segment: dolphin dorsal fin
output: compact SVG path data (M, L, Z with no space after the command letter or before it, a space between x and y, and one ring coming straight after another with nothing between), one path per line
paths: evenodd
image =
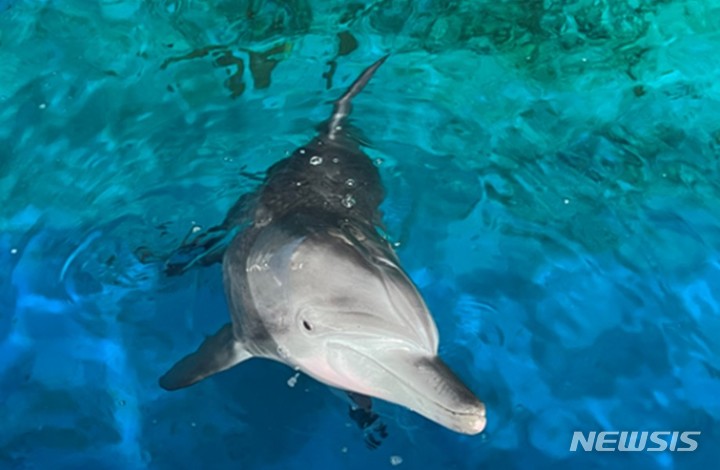
M378 68L389 58L389 54L379 59L371 65L366 68L350 86L342 96L334 102L334 110L328 123L327 134L329 139L334 140L341 129L345 120L349 115L351 111L351 100L362 91Z

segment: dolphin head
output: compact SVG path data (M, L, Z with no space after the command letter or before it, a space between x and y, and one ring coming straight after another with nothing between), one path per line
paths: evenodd
M479 434L485 427L485 406L437 356L438 334L436 326L423 300L412 282L400 267L392 251L374 230L353 227L287 231L278 230L276 224L271 232L258 237L246 266L248 289L256 312L277 349L268 356L278 359L328 385L378 398L404 406L452 430L467 434ZM311 226L306 220L297 226Z

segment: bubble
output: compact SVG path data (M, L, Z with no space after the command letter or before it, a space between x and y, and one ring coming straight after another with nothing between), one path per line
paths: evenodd
M341 131L342 130L342 126L339 125L335 127L336 132L337 131Z
M343 206L349 209L353 207L356 203L356 201L354 197L350 194L346 194L341 201Z
M336 164L339 163L339 159L338 157L334 157L332 160L332 163Z
M396 466L402 464L403 460L401 456L395 455L394 455L390 457L390 461L391 465Z
M303 155L306 153L306 150L302 148L300 150L299 148L299 152L302 156Z
M42 110L47 108L47 104L46 103L42 103L37 107Z
M348 452L348 448L346 447L342 447L341 450L342 453L346 453Z
M380 158L376 158L374 161L374 163L378 166L382 165L384 162L384 160Z
M295 373L293 376L288 379L287 384L290 388L294 388L295 384L296 385L298 378L300 374L299 373Z
M323 160L322 157L315 155L310 158L309 163L314 166L316 166L322 164Z
M295 181L295 186L299 187L302 186L302 182L301 181L297 181L296 183Z
M18 249L16 248L12 248L10 251L11 255L12 253L13 255L18 253Z
M191 427L193 427L193 428L197 426L196 422L191 422Z
M353 178L349 178L345 181L345 185L350 188L354 187L356 186L356 182Z
M196 225L192 227L192 233L196 233L201 231L203 229L200 226Z
M563 201L564 205L565 203L566 205L570 203L570 200L568 198L564 198Z

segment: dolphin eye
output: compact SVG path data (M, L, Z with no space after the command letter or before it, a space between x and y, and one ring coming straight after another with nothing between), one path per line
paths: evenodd
M305 320L304 319L302 323L304 328L308 331L312 331L312 325L308 322Z

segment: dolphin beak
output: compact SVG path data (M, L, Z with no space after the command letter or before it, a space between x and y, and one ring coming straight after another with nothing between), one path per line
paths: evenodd
M462 434L474 435L483 431L486 425L486 407L475 395L437 355L423 355L402 349L387 349L383 351L360 350L343 345L336 345L335 352L334 368L353 375L351 390L404 406L421 415L449 429Z
M474 435L483 431L486 425L486 407L474 394L438 356L418 359L415 363L415 371L408 377L397 377L417 393L416 399L418 403L412 408L420 414L454 431L465 434Z

